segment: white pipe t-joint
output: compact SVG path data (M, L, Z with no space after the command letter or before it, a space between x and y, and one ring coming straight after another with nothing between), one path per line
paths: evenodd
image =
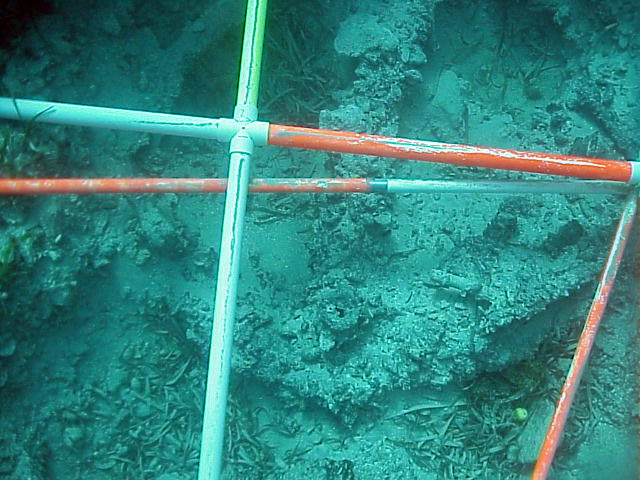
M254 142L249 132L246 128L243 127L231 138L229 148L229 154L239 153L248 155L252 155L254 150Z

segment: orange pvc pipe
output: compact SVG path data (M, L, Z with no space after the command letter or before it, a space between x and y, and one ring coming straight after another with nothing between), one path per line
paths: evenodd
M626 205L618 224L615 236L610 248L606 262L600 276L598 286L572 361L569 371L558 400L530 480L545 480L549 473L557 449L560 443L569 412L583 373L610 295L636 213L637 205L636 192L628 196Z
M373 189L371 179L361 178L324 178L316 179L284 178L271 178L269 179L255 179L250 183L249 190L255 193L284 193L295 192L318 193L369 193Z
M357 133L271 124L269 128L268 144L272 145L337 152L368 155L478 167L521 171L578 178L630 182L633 172L633 167L631 162L522 151L431 142Z
M113 193L221 193L226 191L227 179L164 178L94 178L90 179L74 178L56 178L14 179L2 178L0 182L0 195L82 194ZM320 193L368 193L372 189L370 180L363 178L337 178L316 179L277 178L273 179L255 179L250 183L249 190L256 193L282 193L297 192Z

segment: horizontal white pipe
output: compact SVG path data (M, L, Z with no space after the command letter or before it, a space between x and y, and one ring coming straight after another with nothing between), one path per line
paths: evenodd
M228 142L241 129L245 128L256 145L266 145L268 137L268 122L241 123L233 119L222 118L218 119L132 110L101 107L33 100L0 97L0 118L102 128L193 137Z
M386 192L393 193L459 193L512 194L516 193L531 194L549 193L564 194L627 194L630 190L630 185L619 182L593 181L588 180L578 181L517 181L503 180L499 181L449 180L416 180L388 179ZM373 180L374 185L379 181Z

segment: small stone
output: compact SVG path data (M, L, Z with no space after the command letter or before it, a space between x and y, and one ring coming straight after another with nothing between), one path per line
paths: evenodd
M201 18L198 18L191 24L191 28L190 28L192 32L199 33L204 32L206 29L206 25L205 21Z
M77 415L73 412L65 410L65 411L62 412L62 419L66 422L72 422L77 420Z
M145 264L151 257L151 253L148 249L144 248L142 248L136 252L134 260L136 264L136 265L141 266Z
M102 27L105 32L114 36L118 36L121 32L122 28L118 19L114 13L107 13L102 15L101 21Z
M16 348L16 342L13 338L9 338L2 342L2 343L0 347L0 357L8 357L12 356L15 352Z
M105 381L105 387L108 392L113 393L117 391L120 387L124 385L127 375L123 369L117 368L115 369L110 369L107 373Z
M136 416L142 419L144 419L150 416L152 412L150 407L146 404L142 403L142 404L137 405L134 410Z
M70 448L76 447L80 441L84 438L84 433L82 429L78 427L66 427L63 433L63 441L64 445Z
M143 386L142 381L137 377L133 377L130 382L130 388L134 391L138 393L142 392Z

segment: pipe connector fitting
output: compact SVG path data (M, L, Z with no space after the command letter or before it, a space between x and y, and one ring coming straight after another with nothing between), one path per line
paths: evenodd
M234 113L233 117L235 121L240 122L253 122L257 120L258 113L258 109L255 105L247 104L237 104L234 109Z
M268 144L269 126L269 122L257 122L258 112L257 106L250 104L237 104L234 109L233 119L229 121L233 123L233 128L236 129L236 136L243 131L250 137L253 142L251 147L253 150L253 145L261 145L263 146Z
M269 122L257 122L258 110L255 105L247 104L239 104L235 106L234 111L233 119L228 121L232 122L236 135L244 130L251 138L253 142L253 145L268 145L268 140Z
M631 165L631 174L628 183L638 186L640 183L640 161L636 160L630 160L629 162Z
M252 155L254 150L254 142L248 130L243 127L231 138L229 146L229 153L232 154L237 153L249 155Z

